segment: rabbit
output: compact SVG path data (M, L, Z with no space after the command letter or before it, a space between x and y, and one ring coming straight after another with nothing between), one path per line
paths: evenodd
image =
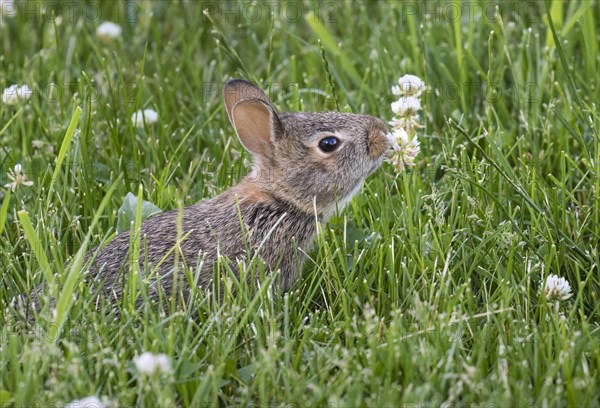
M228 117L241 143L253 156L253 169L241 182L215 197L183 209L182 218L179 210L160 213L143 221L141 229L140 267L147 263L149 272L156 268L156 279L168 296L173 289L174 252L178 252L177 259L193 271L202 261L198 284L205 288L213 278L213 267L220 254L233 261L247 259L258 254L271 272L280 269L280 288L288 292L298 276L317 231L317 222L323 223L357 193L365 179L379 167L389 146L386 124L379 119L368 115L335 112L315 113L278 113L266 94L251 82L234 78L224 85L224 102ZM101 281L116 300L121 299L122 279L128 270L130 232L122 232L95 254L89 272L95 281ZM176 287L185 294L189 292L189 282L184 278ZM178 234L178 217L180 221L180 238L185 237L176 249ZM156 299L159 291L151 290L150 297Z

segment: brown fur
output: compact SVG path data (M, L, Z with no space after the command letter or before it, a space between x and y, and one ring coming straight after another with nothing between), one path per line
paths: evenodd
M264 93L251 83L241 80L232 80L225 85L224 96L227 113L242 143L253 155L255 160L252 172L236 186L213 198L183 209L181 220L181 236L189 235L177 246L179 212L175 211L165 212L145 220L141 227L142 241L140 261L142 274L148 262L147 277L153 285L160 284L167 294L172 293L174 267L177 256L178 268L183 262L193 271L199 264L199 260L204 258L198 285L205 286L209 284L218 254L233 261L248 259L258 253L270 270L281 269L281 288L288 291L297 277L317 229L317 222L323 222L356 192L366 177L380 165L388 144L385 134L388 128L381 120L367 115L334 112L320 113L278 113ZM129 231L118 235L99 252L90 269L91 277L104 283L117 300L122 296L123 279L128 277ZM342 142L341 147L328 155L318 149L318 141L330 135L337 135ZM187 282L182 287L184 294L190 290ZM147 257L144 249L147 244Z

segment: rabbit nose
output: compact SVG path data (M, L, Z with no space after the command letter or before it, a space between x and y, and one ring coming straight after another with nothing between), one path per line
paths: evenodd
M369 157L374 160L378 159L390 148L390 144L385 132L381 129L374 129L369 133L369 138L367 143L368 153Z

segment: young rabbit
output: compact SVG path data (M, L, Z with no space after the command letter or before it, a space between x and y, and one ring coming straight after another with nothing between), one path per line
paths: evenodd
M155 276L167 294L172 292L174 262L183 263L193 271L203 258L198 285L206 286L213 276L213 266L219 254L233 261L252 258L257 252L270 270L281 269L281 287L286 292L295 281L315 235L317 221L323 222L352 198L366 178L379 167L388 148L387 127L380 119L366 115L333 112L321 113L278 113L266 95L254 85L244 80L237 79L227 82L224 88L224 100L228 116L243 146L254 156L253 170L238 184L213 198L183 209L179 237L186 237L177 246L179 212L175 210L159 214L144 221L141 227L140 265L143 270L146 261L150 271L158 266ZM90 271L94 279L101 281L118 299L121 295L122 277L126 276L130 237L128 231L118 235L97 254ZM176 287L184 293L189 291L185 277Z

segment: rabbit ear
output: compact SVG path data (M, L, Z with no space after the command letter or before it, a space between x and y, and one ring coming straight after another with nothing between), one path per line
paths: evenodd
M281 123L273 106L265 94L254 85L246 81L237 79L230 81L225 85L224 92L225 104L229 118L241 142L248 151L259 156L269 156L277 139L281 132Z
M268 98L260 88L249 82L241 79L235 79L227 82L224 87L224 99L228 115L231 121L233 108L238 102L250 99L257 99L262 101L268 105L272 105Z

